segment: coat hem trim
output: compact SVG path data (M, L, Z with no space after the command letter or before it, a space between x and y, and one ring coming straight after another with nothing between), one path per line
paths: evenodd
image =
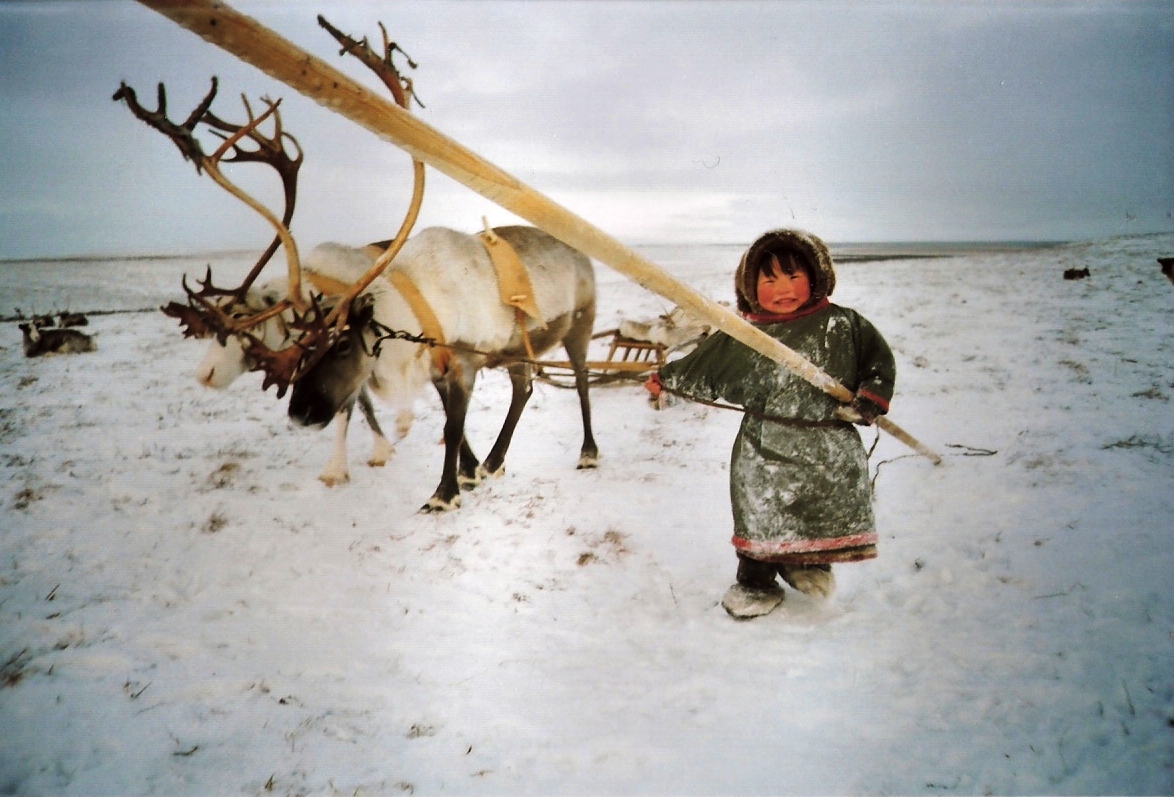
M771 556L852 548L877 544L879 535L875 532L858 534L834 538L790 541L763 541L746 539L736 535L731 539L734 547L753 556Z

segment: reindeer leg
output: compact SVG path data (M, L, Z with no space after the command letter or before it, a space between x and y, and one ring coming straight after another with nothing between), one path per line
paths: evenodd
M414 421L414 412L412 408L402 409L396 414L396 426L397 442L407 436L410 431Z
M563 343L573 370L581 411L584 433L584 437L577 469L597 468L599 457L598 448L593 436L589 395L589 383L586 364L594 323L595 309L592 305L577 312L572 327L564 338Z
M346 442L349 423L353 412L354 401L350 401L335 415L335 447L331 458L318 478L329 488L349 481L349 473L347 462Z
M444 430L445 442L445 457L441 480L433 495L420 511L427 512L441 512L460 507L460 484L458 478L458 465L462 448L468 445L464 439L464 427L471 393L476 374L475 370L452 367L446 375L444 389L440 391L444 404L446 419ZM461 375L466 372L471 375L465 378Z
M479 476L500 476L504 469L504 460L520 417L533 391L532 384L532 366L528 363L515 363L508 368L513 389L511 403L505 420L495 443L488 456L478 469Z
M461 488L474 488L481 482L481 475L478 471L479 460L471 448L466 436L462 434L459 453L457 479ZM446 378L442 377L433 381L435 387L447 412L448 394L448 387Z
M374 436L372 454L367 464L372 467L380 467L386 464L394 452L394 446L385 436L375 414L375 410L366 385L364 385L360 391L358 398L359 405L365 419Z

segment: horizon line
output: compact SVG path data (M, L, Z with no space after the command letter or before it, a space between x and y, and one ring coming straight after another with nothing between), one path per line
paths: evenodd
M127 254L111 253L74 254L57 256L40 256L0 258L0 264L71 263L102 262L118 260L126 261L174 260L207 257L217 257L250 255L261 250L239 248L220 250L205 250L183 253L167 252ZM887 253L894 248L906 247L923 249L927 247L946 247L1039 248L1062 245L1075 242L1067 239L1007 239L941 240L928 239L924 240L827 242L831 249L845 248L872 247L885 249ZM683 242L663 241L626 242L627 247L679 246L684 247L747 246L746 241L703 241Z
M935 247L951 250L980 249L1030 249L1045 248L1077 243L1132 237L1147 237L1174 233L1174 230L1104 236L1083 239L1021 238L961 239L916 239L827 241L834 257L837 250L850 250L873 249L878 251L853 251L842 253L854 257L859 255L878 254L892 255L903 248L914 249L920 255ZM100 253L0 258L0 265L12 265L46 263L83 263L87 262L173 260L208 257L242 256L253 254L263 250L259 247L185 252L125 253ZM620 242L629 247L690 246L706 247L727 246L748 246L747 241L692 241L680 242L657 240L659 241Z

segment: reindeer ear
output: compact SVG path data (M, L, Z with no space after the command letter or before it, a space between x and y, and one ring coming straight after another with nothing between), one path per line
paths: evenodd
M370 292L363 292L354 297L351 302L351 307L357 309L363 307L367 307L373 304L374 298Z
M373 319L375 310L375 297L370 294L362 294L353 301L351 311L352 316L364 324L368 323Z

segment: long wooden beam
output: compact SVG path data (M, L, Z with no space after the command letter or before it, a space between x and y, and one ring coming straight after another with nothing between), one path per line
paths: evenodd
M328 108L340 114L573 247L619 271L647 289L670 300L790 370L818 388L844 402L852 401L853 393L796 352L762 332L731 311L699 293L594 226L374 92L249 17L216 0L138 0L146 6ZM941 458L886 418L878 418L878 425L938 464Z

